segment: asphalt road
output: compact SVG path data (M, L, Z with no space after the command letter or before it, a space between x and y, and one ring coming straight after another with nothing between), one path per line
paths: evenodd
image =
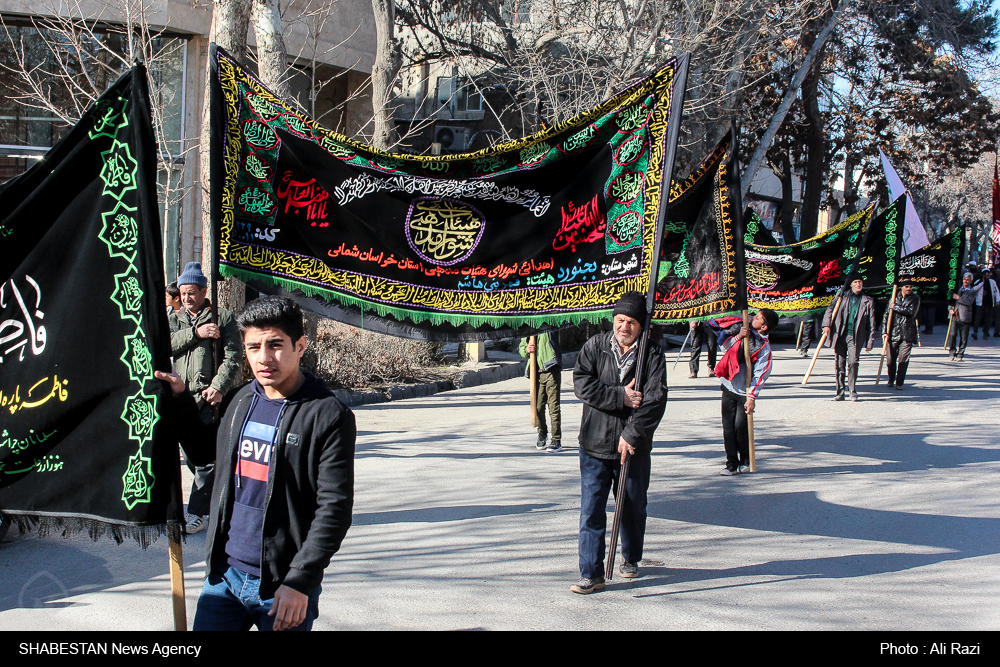
M948 362L941 331L915 350L905 392L873 387L877 355L861 359L861 402L833 403L832 353L825 349L808 386L799 385L808 362L781 345L755 416L758 472L729 478L718 475L723 466L718 381L705 377L689 381L683 361L670 375L669 403L654 446L645 560L639 580L613 582L605 591L585 597L569 592L578 577L576 542L579 503L577 434L582 406L573 395L571 373L563 373L564 454L536 453L528 416L527 381L520 378L430 397L356 408L359 431L354 525L327 571L316 629L846 629L1000 630L1000 496L996 491L1000 468L1000 343L973 340L963 363ZM9 536L0 546L0 629L165 630L172 628L165 539L143 552L135 545L76 538ZM189 623L193 618L204 565L204 533L190 537L185 545Z

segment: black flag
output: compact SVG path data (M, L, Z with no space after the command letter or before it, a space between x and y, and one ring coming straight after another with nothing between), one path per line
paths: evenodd
M153 369L170 369L156 185L156 145L152 129L145 67L138 65L120 78L87 112L69 134L29 171L0 188L0 475L0 510L25 530L39 524L42 531L88 530L95 539L107 530L118 541L130 536L145 545L166 531L178 538L181 519L178 444L168 435L164 386L153 378Z

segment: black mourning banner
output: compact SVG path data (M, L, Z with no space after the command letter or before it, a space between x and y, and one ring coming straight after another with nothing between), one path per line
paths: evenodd
M673 182L664 230L652 320L660 323L702 319L742 309L739 283L741 273L737 255L742 240L734 214L736 190L733 186L732 136L728 135L711 152L686 180Z
M805 316L823 311L835 299L852 267L859 257L864 231L873 214L875 204L871 205L819 235L799 243L781 246L746 244L744 249L746 261L746 280L749 306L753 308L770 308L782 315L793 317Z
M923 303L950 301L952 296L957 290L960 283L962 268L960 263L965 251L966 240L964 228L960 227L946 235L910 254L903 257L899 264L897 275L899 279L911 279L914 291L921 297ZM891 295L891 289L885 288L877 294L888 299Z
M616 300L627 290L647 291L655 268L654 247L661 208L666 202L673 152L669 129L679 125L687 56L670 61L664 68L594 108L532 136L471 153L439 156L389 154L332 132L276 97L221 49L212 50L212 193L219 271L269 292L284 290L310 310L356 325L404 336L440 340L469 340L518 334L608 317Z
M906 198L904 194L878 214L869 224L864 237L861 254L854 269L863 279L865 290L875 290L886 287L891 287L897 280L901 257L905 225Z
M95 539L106 532L119 542L129 536L144 546L166 531L178 539L182 516L177 443L168 433L163 385L152 377L153 369L170 369L156 185L156 146L152 129L145 67L137 66L120 78L87 112L69 134L35 166L0 189L0 511L23 530L88 531Z
M763 221L758 214L753 208L748 207L744 213L745 230L744 237L744 242L747 244L771 246L777 246L778 244L771 231L765 225Z

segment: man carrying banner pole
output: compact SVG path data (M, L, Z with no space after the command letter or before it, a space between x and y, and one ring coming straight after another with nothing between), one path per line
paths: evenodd
M888 374L889 386L901 391L905 379L911 350L914 342L919 340L919 328L915 318L920 306L920 297L913 292L912 279L905 278L900 281L900 295L898 299L894 296L883 318L882 335L884 343L883 355L888 353ZM881 374L881 361L878 380Z
M823 339L829 338L836 354L836 369L837 391L833 401L843 401L849 389L852 402L859 400L856 387L861 345L867 352L873 348L875 331L874 312L874 303L871 297L863 294L864 282L860 275L856 273L849 277L850 291L843 300L843 307L838 310L839 299L823 318Z

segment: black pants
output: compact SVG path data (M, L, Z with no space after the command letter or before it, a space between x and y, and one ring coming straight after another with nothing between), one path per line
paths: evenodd
M211 497L214 485L215 463L204 466L195 466L188 462L187 464L194 477L188 503L188 512L195 515L206 516L210 514ZM204 423L210 424L215 417L212 406L205 405L199 412L199 416Z
M898 387L902 386L904 382L908 366L911 351L913 343L906 341L898 341L894 343L890 341L887 347L888 375L890 385L894 384Z
M816 331L819 320L815 318L814 319L806 320L802 323L802 332L801 339L798 344L796 349L798 350L807 352L809 349L813 340L817 338Z
M835 346L837 393L844 394L847 388L852 394L856 393L856 382L859 365L860 349L853 336L839 337Z
M745 409L746 397L734 393L722 386L722 401L721 406L724 442L727 459L727 468L734 469L740 465L749 465L749 434L748 421Z
M707 345L707 350L709 369L710 373L714 372L717 358L718 343L717 338L712 332L707 329L703 323L699 323L696 327L692 338L691 355L689 363L689 370L691 374L697 375L699 371L702 347Z
M989 336L990 327L994 325L994 306L984 306L977 308L976 320L973 329L974 335L981 328L983 328L984 338ZM994 327L994 335L996 335L996 328Z
M949 346L952 356L956 356L963 359L968 342L970 327L972 322L962 322L956 318L953 321L951 335L949 342Z

